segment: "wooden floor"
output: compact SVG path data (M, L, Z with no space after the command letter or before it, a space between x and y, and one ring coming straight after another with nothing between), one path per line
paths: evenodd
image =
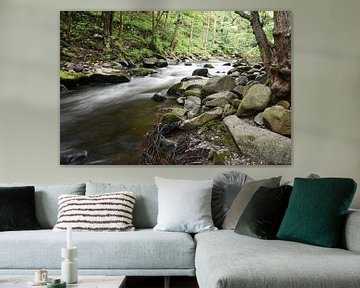
M134 277L128 276L126 282L126 288L133 288L137 287L146 288L163 288L164 286L164 277ZM173 288L198 288L197 282L195 277L171 277L170 280L170 287Z

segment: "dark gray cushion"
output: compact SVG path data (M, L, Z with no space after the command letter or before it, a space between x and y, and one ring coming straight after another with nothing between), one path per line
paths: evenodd
M244 173L236 171L229 171L224 173L218 174L214 179L214 183L212 191L212 204L211 202L212 214L213 219L215 227L221 228L224 221L225 217L229 210L233 202L240 190L244 183L251 181L252 179Z
M286 185L276 188L260 187L253 196L240 217L235 229L236 233L262 239L275 239L277 233L289 202L292 186Z

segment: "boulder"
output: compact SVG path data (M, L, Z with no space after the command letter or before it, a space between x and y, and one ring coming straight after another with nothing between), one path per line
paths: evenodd
M68 90L65 85L61 84L60 85L60 93L64 93L68 92Z
M193 76L195 77L188 77L183 79L182 81L175 84L168 89L167 94L168 96L177 97L183 96L184 92L187 90L195 89L196 88L200 89L204 84L206 84L209 79L205 77L197 76Z
M155 62L155 66L161 68L166 67L168 66L168 62L164 59L157 59L156 64Z
M237 85L232 91L239 96L240 96L241 100L243 98L244 90L245 86L241 85Z
M116 84L130 82L130 78L129 77L125 75L120 73L116 74L98 74L96 73L89 76L88 77L89 83L104 83Z
M184 65L187 66L192 66L192 63L190 62L185 62Z
M231 102L231 104L232 104L234 108L238 109L239 105L241 104L241 100L237 98L235 100L234 98Z
M233 78L229 76L221 76L223 77L218 77L210 78L203 86L201 91L201 95L202 97L206 97L208 95L224 91L230 91L236 86L235 82Z
M79 73L83 71L84 67L82 64L76 64L76 66L75 64L73 68L74 72L75 72Z
M263 128L264 124L263 118L262 116L262 112L260 113L258 113L254 118L255 125L256 123L258 126L262 126Z
M180 116L173 112L169 112L164 114L161 120L161 122L167 124L176 122L181 121L182 121L182 118Z
M155 93L152 98L153 100L158 102L162 102L166 100L166 96L159 93Z
M283 135L290 136L291 134L291 111L287 109L286 109L282 106L276 105L265 109L265 110L262 114L264 122L265 125L275 132Z
M263 164L268 165L291 165L291 139L268 130L253 126L247 123L243 120L234 115L224 118L224 122L236 143L240 151L243 153L253 157Z
M260 69L263 68L261 64L257 63L252 66L252 67L256 69Z
M187 115L190 119L194 117L199 113L201 104L201 99L198 97L193 96L189 96L185 99L184 108L187 112Z
M205 68L210 68L211 69L215 67L211 64L210 64L207 63L202 66Z
M227 98L225 97L219 97L217 98L216 98L206 102L205 105L205 106L210 107L219 107L223 108L227 105L229 105L229 102Z
M286 109L290 109L291 106L289 102L285 100L280 100L282 101L279 101L276 105L284 107Z
M191 86L187 88L183 94L185 97L189 96L193 96L200 97L201 95L201 87L197 87L195 84L195 86Z
M184 105L186 97L180 97L176 99L176 102L180 105Z
M240 117L247 117L265 109L269 105L271 98L271 91L269 87L262 84L254 84L249 88L244 96L240 105L238 108L237 115Z
M208 96L204 99L204 102L210 101L215 99L224 97L229 101L230 101L239 97L234 93L230 91L222 91L224 92L220 92L212 94Z
M203 113L198 116L193 118L189 120L185 120L182 125L182 128L186 130L188 130L196 128L201 126L212 120L216 119L221 118L223 110L219 107L217 107L209 111Z
M231 66L231 63L229 62L227 62L222 65L224 66Z
M157 64L158 59L154 57L150 57L152 58L144 58L143 61L143 67L148 68L155 68L156 66L156 62Z
M123 58L118 58L116 62L121 65L125 67L129 67L130 65L128 61Z
M207 77L209 76L208 69L206 68L200 68L195 70L194 70L192 74L192 76L200 76Z

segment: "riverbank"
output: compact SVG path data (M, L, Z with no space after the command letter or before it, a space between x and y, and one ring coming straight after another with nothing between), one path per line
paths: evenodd
M86 83L88 91L92 91L92 98L87 97L81 107L94 106L99 98L105 97L105 106L99 105L100 115L95 112L86 114L87 123L83 120L74 122L73 112L66 111L72 106L62 105L62 132L61 143L63 164L130 164L163 165L233 165L290 164L291 145L290 102L272 103L270 89L266 86L267 80L265 71L261 63L250 64L241 59L223 62L212 60L205 62L191 61L168 63L168 60L162 59L162 67L156 67L157 59L145 59L140 67L124 68L114 69L115 63L102 63L90 67L83 63L81 72L65 70L69 73L81 73L90 79L95 74L123 73L130 76L132 70L153 71L146 76L132 76L126 83L107 86L100 86L108 83ZM95 124L91 117L101 121L101 128L107 132L99 139L103 133L87 133L88 123ZM81 141L74 140L72 131L79 131L79 123L83 128L79 134ZM239 131L238 126L245 127L245 123L248 127L243 131ZM280 149L272 149L274 142ZM67 69L76 67L67 63ZM95 136L96 141L90 139L89 135ZM65 97L69 102L74 97ZM68 122L73 128L68 131ZM239 123L235 120L240 119L245 122ZM92 131L97 128L93 124ZM284 120L279 120L279 114ZM279 128L284 130L273 131ZM78 84L75 89L82 86Z

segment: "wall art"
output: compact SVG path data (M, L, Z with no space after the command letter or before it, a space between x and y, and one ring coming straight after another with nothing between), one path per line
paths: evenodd
M291 51L291 12L287 11L60 11L60 165L290 165L292 152Z

